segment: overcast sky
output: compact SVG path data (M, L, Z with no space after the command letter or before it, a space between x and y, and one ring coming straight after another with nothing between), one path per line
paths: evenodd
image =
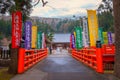
M85 10L90 9L97 9L97 8L101 2L103 0L44 0L49 2L47 4L45 7L42 7L41 1L37 6L34 7L32 12L31 16L48 17L56 17L54 18L63 17L72 17L73 15L78 16L85 16L87 15L87 11Z

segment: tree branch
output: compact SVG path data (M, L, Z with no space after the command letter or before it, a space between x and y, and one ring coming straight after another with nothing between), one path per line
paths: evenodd
M42 4L43 8L48 2L48 1L41 0L42 2L43 6ZM39 0L38 1L36 4L33 5L35 6L41 1Z

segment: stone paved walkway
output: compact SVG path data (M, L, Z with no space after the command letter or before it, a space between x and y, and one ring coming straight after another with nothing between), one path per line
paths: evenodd
M61 52L55 52L51 55L50 55L44 60L40 62L36 65L27 71L23 74L16 75L16 76L11 79L12 80L120 80L118 79L117 78L110 74L101 74L97 73L92 69L86 66L80 62L72 58L67 51L63 51Z

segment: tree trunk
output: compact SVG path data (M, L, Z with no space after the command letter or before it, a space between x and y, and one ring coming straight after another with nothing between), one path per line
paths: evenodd
M11 59L9 66L9 68L8 72L12 74L17 74L18 64L18 49L11 49L10 53Z
M114 12L114 22L115 36L115 44L116 48L115 57L115 61L114 72L116 76L120 78L120 0L113 0L113 6L114 10L113 8Z

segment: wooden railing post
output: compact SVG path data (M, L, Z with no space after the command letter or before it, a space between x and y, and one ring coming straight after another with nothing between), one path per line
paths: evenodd
M96 48L96 52L97 64L97 72L102 73L103 73L103 58L101 48Z
M102 57L103 53L102 55L102 48L101 43L102 42L98 41L96 43L96 54L97 66L97 72L102 73L103 73L103 55Z
M24 72L24 63L25 53L25 49L24 48L20 48L19 50L18 57L18 72L19 74Z

